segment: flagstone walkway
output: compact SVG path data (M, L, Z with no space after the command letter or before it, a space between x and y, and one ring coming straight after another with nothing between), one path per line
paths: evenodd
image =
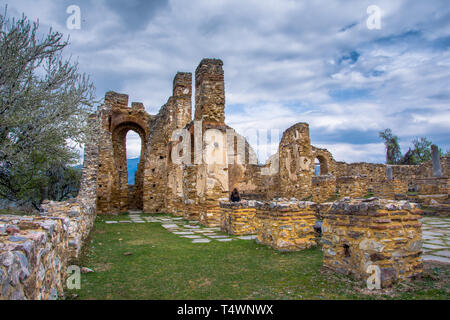
M142 211L134 211L130 210L128 215L131 220L111 221L105 221L106 224L125 223L159 223L168 231L182 238L191 239L193 243L208 243L212 241L225 242L229 242L237 239L246 240L251 240L256 239L256 235L237 236L220 233L220 227L205 227L200 225L198 221L189 221L188 223L181 217L176 217L164 216L160 217L156 216L142 216Z
M423 251L423 260L432 260L446 263L450 263L450 243L449 239L450 231L450 218L436 217L424 217L421 219L422 225Z

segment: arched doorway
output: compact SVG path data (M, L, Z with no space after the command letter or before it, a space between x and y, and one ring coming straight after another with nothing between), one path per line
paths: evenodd
M144 130L139 124L132 122L123 122L116 126L112 131L112 135L114 158L116 173L116 180L117 184L114 188L113 193L113 198L117 199L120 210L122 212L132 209L143 209L143 190L144 156L147 142L147 138ZM129 185L129 176L127 162L127 134L132 132L138 135L141 143L138 166L134 174L134 185Z
M126 136L126 157L128 176L128 209L142 209L142 197L141 195L142 191L141 189L137 195L137 188L135 183L142 180L142 170L138 172L140 159L144 156L141 154L142 148L142 140L139 134L133 130L129 130Z

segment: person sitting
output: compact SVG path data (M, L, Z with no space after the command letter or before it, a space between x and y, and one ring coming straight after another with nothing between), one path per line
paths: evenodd
M230 196L230 201L235 202L239 202L241 201L239 193L237 189L235 188L234 188Z

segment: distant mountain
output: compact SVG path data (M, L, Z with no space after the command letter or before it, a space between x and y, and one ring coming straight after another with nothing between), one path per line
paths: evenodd
M135 182L135 172L137 171L139 160L140 162L140 158L138 157L139 158L127 159L128 181L129 186L130 185L133 185Z

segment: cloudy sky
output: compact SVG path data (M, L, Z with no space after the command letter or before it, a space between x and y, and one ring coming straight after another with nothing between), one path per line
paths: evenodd
M130 101L143 101L149 113L156 113L171 94L172 80L177 71L194 72L202 57L221 58L224 63L226 91L226 122L243 135L252 130L284 130L297 122L309 122L312 145L329 149L337 160L352 162L384 162L384 146L377 133L389 127L399 136L403 153L407 150L413 137L425 136L445 150L450 150L450 7L447 0L328 1L238 0L171 1L117 0L8 0L0 0L0 5L8 4L9 15L17 16L23 12L31 19L39 19L43 31L50 27L70 36L71 44L66 53L78 59L82 71L90 74L100 99L109 90L130 94ZM69 14L65 11L72 4L81 8L81 30L69 30L65 24ZM381 29L369 29L366 22L369 17L367 9L371 4L381 8ZM135 136L128 140L129 157L138 156L139 139ZM262 162L266 157L261 153Z

